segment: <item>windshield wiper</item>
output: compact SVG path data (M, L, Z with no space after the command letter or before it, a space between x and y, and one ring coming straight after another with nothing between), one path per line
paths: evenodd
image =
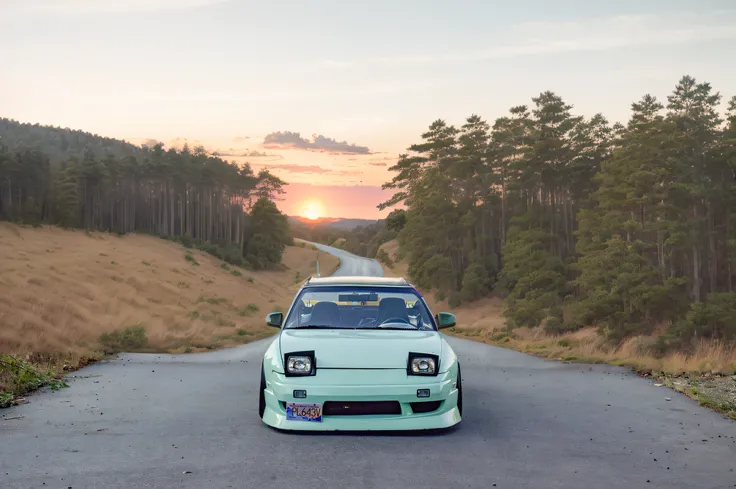
M292 329L335 329L335 327L334 326L324 325L299 325L301 326L296 326Z

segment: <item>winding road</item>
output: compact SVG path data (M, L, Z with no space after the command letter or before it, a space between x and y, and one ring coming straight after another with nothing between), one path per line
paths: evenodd
M562 489L657 488L719 489L736 486L736 424L692 401L618 367L558 363L466 340L448 338L463 363L465 419L455 430L442 434L293 434L276 432L262 424L257 414L260 360L269 340L215 352L185 355L125 354L110 362L94 364L69 376L71 388L53 392L45 390L29 397L31 403L2 411L0 422L0 488L285 488L558 488ZM319 245L325 251L338 255L343 264L337 274L382 274L378 263Z
M312 243L322 252L329 253L337 257L340 261L340 267L331 275L336 276L384 276L382 266L375 260L357 256L338 248L316 243Z

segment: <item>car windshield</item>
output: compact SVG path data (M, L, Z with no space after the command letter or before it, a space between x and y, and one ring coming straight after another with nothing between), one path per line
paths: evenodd
M418 293L409 288L383 287L363 287L335 286L306 288L299 295L285 322L285 329L309 328L320 329L386 329L409 330L435 330L430 313Z

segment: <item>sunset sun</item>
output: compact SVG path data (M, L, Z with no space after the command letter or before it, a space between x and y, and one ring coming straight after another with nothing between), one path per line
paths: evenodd
M302 208L302 215L308 219L313 220L318 219L323 216L324 212L323 206L320 202L316 201L307 201Z

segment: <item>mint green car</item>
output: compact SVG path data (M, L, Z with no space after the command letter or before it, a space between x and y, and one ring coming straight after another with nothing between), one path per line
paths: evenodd
M260 380L259 415L265 424L281 430L346 431L379 430L418 430L448 428L460 423L462 414L462 388L460 366L456 354L440 334L439 329L455 326L455 317L449 313L439 313L434 318L421 294L405 280L380 277L329 277L309 279L300 289L287 313L273 312L266 317L267 324L281 329L264 354Z

